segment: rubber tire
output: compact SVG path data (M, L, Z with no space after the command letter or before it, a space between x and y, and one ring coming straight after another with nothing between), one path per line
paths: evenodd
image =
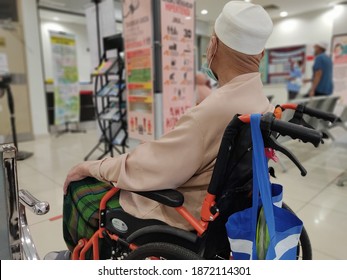
M159 242L154 243L150 243L143 245L139 247L135 250L131 252L128 256L123 259L128 260L143 260L147 258L154 257L158 259L175 260L202 260L203 258L197 254L190 250L174 244Z
M299 243L297 253L297 259L300 260L312 260L312 249L310 240L307 232L304 226L302 229L302 231L300 236ZM283 202L282 208L286 209L295 214L293 210L286 204Z

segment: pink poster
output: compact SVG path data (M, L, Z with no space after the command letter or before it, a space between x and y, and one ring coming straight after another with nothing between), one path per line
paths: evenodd
M340 35L334 35L332 43L332 54L334 69L333 68L334 90L334 95L340 95L342 100L343 104L347 105L347 34L342 34Z
M153 25L151 0L123 0L123 32L125 48L125 57L127 88L128 129L129 137L145 141L154 139L154 117L153 94L153 54L152 50L153 34L152 27Z
M161 19L162 53L163 100L164 134L173 128L179 119L187 110L195 105L195 92L194 43L195 29L194 20L195 16L194 9L194 0L161 0Z

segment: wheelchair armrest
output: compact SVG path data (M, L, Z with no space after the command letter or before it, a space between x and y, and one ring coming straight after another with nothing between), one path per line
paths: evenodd
M32 195L29 191L22 189L18 191L19 201L23 206L24 206L31 210L34 214L39 215L43 215L50 211L50 206L48 202L38 200L37 198Z
M153 191L135 192L135 193L165 205L171 207L179 207L183 205L184 201L184 196L179 191L172 189L169 189L165 190Z

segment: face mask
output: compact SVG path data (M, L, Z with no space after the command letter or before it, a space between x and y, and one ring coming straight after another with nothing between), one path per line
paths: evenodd
M217 37L213 35L211 38L207 51L207 60L202 66L202 72L206 74L208 77L217 82L218 80L214 73L211 69L210 66L211 68L212 61L216 53L217 49ZM212 52L212 47L214 44L215 48Z
M206 61L202 66L202 69L201 69L203 73L205 73L208 77L217 82L218 80L213 72L208 65Z

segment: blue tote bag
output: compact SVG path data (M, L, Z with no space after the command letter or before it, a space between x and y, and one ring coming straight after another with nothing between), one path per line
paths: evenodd
M260 128L260 114L251 115L251 129L253 149L252 154L253 178L253 192L252 207L246 209L232 214L227 220L226 227L230 245L232 258L238 260L252 260L259 259L274 260L278 259L285 260L292 260L296 259L297 247L303 225L302 221L294 214L286 209L281 208L283 190L281 185L271 183L269 178L267 161L264 150L264 144Z

